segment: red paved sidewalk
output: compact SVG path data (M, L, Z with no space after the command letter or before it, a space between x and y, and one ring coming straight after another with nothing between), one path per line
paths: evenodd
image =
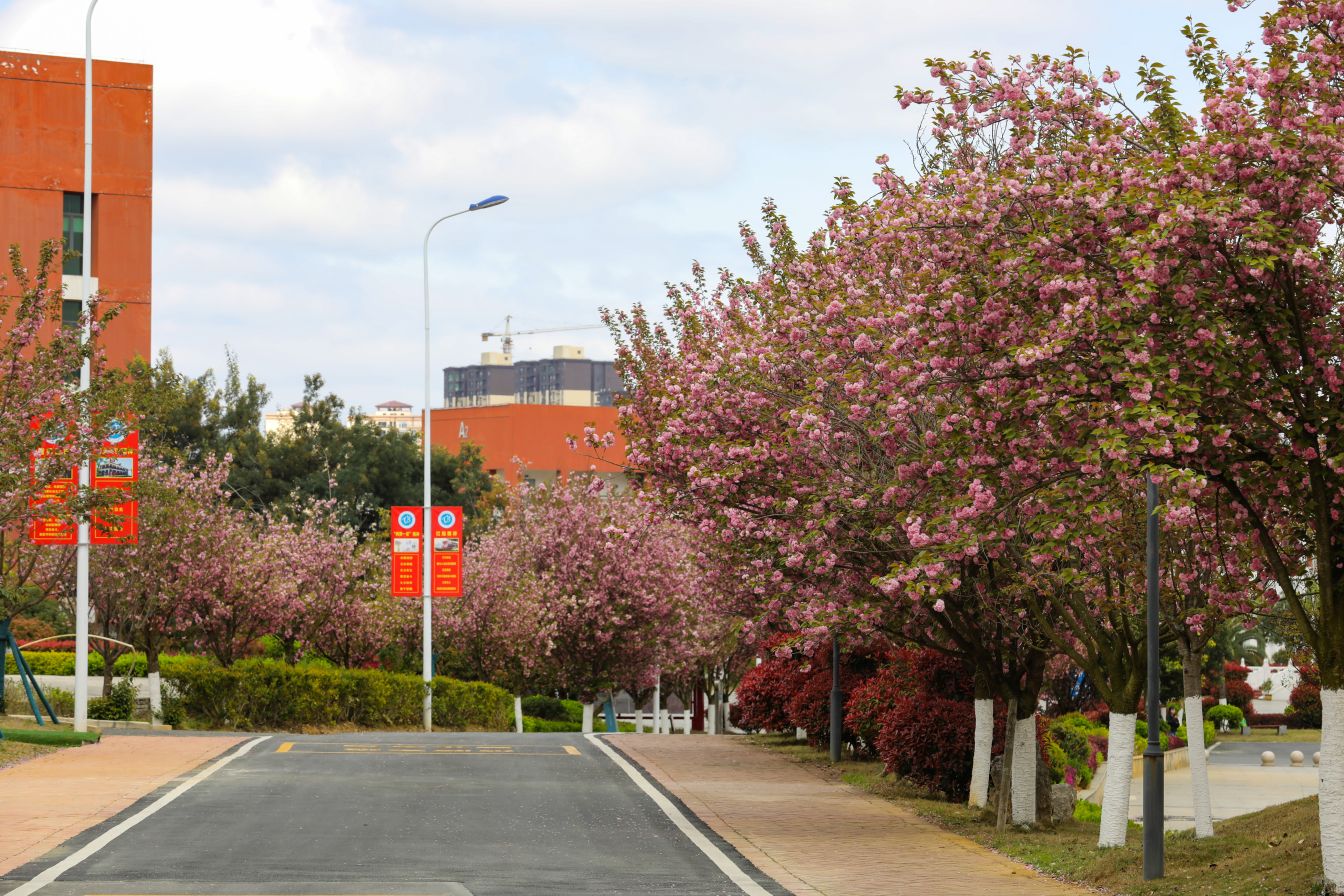
M37 858L85 830L114 815L147 794L240 743L239 737L137 736L105 735L99 743L55 752L0 770L0 875Z
M617 735L608 738L758 868L799 896L894 896L909 894L948 896L1081 896L1089 891L1059 883L939 828L898 805L847 786L828 781L812 769L734 737Z

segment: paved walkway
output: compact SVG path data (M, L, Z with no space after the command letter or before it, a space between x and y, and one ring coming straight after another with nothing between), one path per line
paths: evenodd
M99 743L75 748L66 748L0 771L0 875L39 857L80 833L112 816L163 785L224 752L243 738L175 736L147 737L105 736Z
M952 896L1080 896L1088 891L1051 880L958 836L946 832L896 804L828 780L807 767L733 737L626 735L608 738L756 866L799 896L897 896L904 894Z

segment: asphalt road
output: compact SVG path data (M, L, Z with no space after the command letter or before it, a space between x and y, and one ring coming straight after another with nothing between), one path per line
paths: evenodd
M1276 754L1276 766L1290 766L1290 756L1293 751L1303 752L1305 766L1312 766L1312 755L1320 749L1320 742L1303 742L1299 743L1283 742L1243 742L1233 743L1224 741L1218 743L1217 748L1210 753L1208 758L1209 764L1228 765L1261 766L1260 756L1262 752L1268 750Z
M435 734L388 733L311 737L276 735L233 761L38 891L39 896L246 894L250 896L342 896L505 896L509 894L682 894L686 896L739 896L743 893L606 754L579 735ZM147 798L124 814L0 880L0 894L11 891L153 801ZM719 841L725 853L771 893L786 893L757 873Z

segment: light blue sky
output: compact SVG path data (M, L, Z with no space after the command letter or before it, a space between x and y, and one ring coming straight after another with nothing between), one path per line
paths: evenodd
M692 262L743 269L736 224L755 219L763 197L773 196L801 233L819 224L837 174L864 185L880 152L902 163L921 114L891 100L894 84L926 84L924 57L1085 48L1098 72L1108 64L1129 74L1144 53L1180 69L1185 43L1178 30L1188 14L1212 25L1226 47L1253 38L1266 0L1235 16L1214 0L1099 2L972 0L807 3L770 0L570 0L387 0L241 0L212 4L172 0L100 0L95 17L94 55L155 65L154 343L191 374L223 365L226 344L272 390L276 406L298 400L304 373L319 372L346 401L366 407L391 398L422 404L421 240L433 219L495 192L513 197L506 206L444 222L434 234L430 252L434 370L478 359L482 330L498 330L509 313L518 329L597 323L599 306L660 305L666 281L684 279ZM0 0L0 47L82 57L85 0ZM583 345L593 357L610 357L610 342L601 331L519 338L518 358L545 356L556 341Z

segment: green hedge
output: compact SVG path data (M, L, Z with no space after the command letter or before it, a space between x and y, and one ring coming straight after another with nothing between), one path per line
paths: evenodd
M73 652L24 651L24 658L35 675L75 676L75 658ZM144 654L136 652L120 655L114 663L114 674L118 676L130 675L142 678L148 672ZM89 675L100 676L104 673L104 662L101 655L91 650L89 657ZM166 677L174 664L184 659L193 659L174 655L160 657L161 674ZM5 669L7 674L17 674L17 666L13 655L6 650Z
M65 747L97 742L102 735L98 732L78 732L62 729L42 728L34 729L0 728L4 740L8 740L12 742Z
M193 722L210 727L268 730L349 724L367 728L414 727L421 723L423 683L419 677L376 670L352 670L316 667L292 667L275 660L249 659L225 668L203 659L183 657L163 674L180 696L182 709ZM513 720L512 695L492 685L439 677L434 680L433 715L435 726L448 729L510 730Z

